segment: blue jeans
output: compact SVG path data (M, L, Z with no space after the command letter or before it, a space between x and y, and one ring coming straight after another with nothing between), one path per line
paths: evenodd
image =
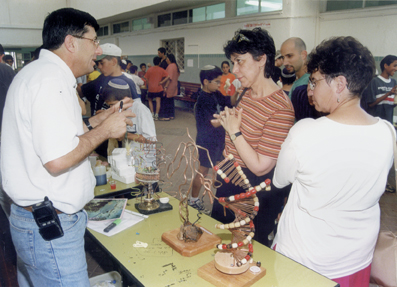
M34 286L66 286L85 287L90 286L88 277L84 246L84 235L87 222L87 215L85 211L81 211L71 215L63 214L59 214L59 218L64 232L64 236L55 240L45 241L40 234L36 223L31 212L12 204L11 208L10 225L12 239L19 257L23 260Z

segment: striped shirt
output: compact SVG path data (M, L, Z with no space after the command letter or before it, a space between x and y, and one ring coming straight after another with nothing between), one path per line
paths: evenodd
M294 122L294 110L290 100L281 89L266 97L258 99L251 98L251 90L247 90L236 109L237 111L243 108L242 119L240 130L247 143L259 154L267 156L273 159L277 159L281 146ZM232 154L242 167L247 167L241 159L235 147L228 134L226 134L225 143L225 155Z

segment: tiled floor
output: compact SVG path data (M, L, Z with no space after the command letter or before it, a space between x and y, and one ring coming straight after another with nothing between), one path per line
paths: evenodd
M187 142L189 139L187 135L187 129L194 140L196 135L195 120L192 112L185 111L178 109L176 111L176 120L165 122L156 121L156 127L158 140L162 142L167 154L174 154L178 146L182 142ZM17 286L15 268L15 253L12 252L12 243L10 242L9 233L5 216L0 209L0 242L1 246L0 259L0 286L13 287ZM113 270L117 271L116 267L102 250L86 236L86 254L89 277L93 277ZM381 212L381 229L388 230L397 233L397 194L385 193L380 200ZM175 190L175 186L182 181L183 175L179 173L171 179L174 185L167 184L162 188L166 191ZM205 197L205 205L208 210L212 209L208 199ZM175 193L171 193L173 196Z

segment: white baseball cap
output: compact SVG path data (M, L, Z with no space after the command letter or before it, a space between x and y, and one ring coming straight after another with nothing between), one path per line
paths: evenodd
M100 46L103 52L104 53L99 56L97 56L97 60L100 60L107 56L121 57L122 53L122 51L117 45L109 43L107 43L100 45Z

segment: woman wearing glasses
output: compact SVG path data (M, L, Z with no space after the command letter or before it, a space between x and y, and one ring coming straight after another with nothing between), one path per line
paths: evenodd
M217 121L223 126L226 132L224 156L232 154L243 170L252 186L257 186L267 178L271 179L281 145L294 122L294 113L292 105L288 97L273 81L271 77L274 66L275 48L272 37L264 30L257 28L253 30L241 30L237 31L234 38L226 43L224 50L227 58L231 60L234 73L244 89L244 94L239 97L237 107L230 109L226 108L220 115L214 115ZM268 244L268 236L274 228L274 223L283 203L283 193L279 192L272 185L272 191L258 193L260 204L259 212L254 221L256 233L254 239L266 245ZM226 208L226 216L224 216L223 206L216 201L213 206L212 217L224 223L230 223L235 219L234 214ZM217 197L227 197L244 192L243 188L224 183L216 192Z
M393 160L393 140L394 128L386 121L368 115L360 106L360 98L364 89L371 80L375 70L374 60L370 51L352 37L338 37L323 42L309 54L308 71L311 75L309 93L312 97L316 110L329 114L316 120L304 119L298 122L291 130L280 152L273 180L274 185L281 187L292 184L288 202L280 219L278 230L274 243L275 250L339 283L341 287L369 286L370 265L380 226L380 212L378 202L385 189L387 176Z

